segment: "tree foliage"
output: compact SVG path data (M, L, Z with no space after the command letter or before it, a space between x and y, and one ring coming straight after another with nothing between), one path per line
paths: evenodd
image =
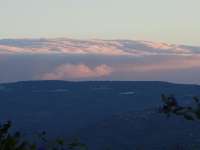
M46 136L46 132L41 132L43 133L38 134L38 139L40 140L40 144L36 145L29 141L27 141L22 137L20 132L11 133L10 130L12 123L9 121L1 125L0 126L0 150L87 150L87 146L86 145L81 143L78 139L76 139L69 143L66 143L63 139L59 138L54 141L53 143L47 140Z
M174 96L167 96L163 94L161 97L162 100L164 104L163 105L160 109L160 112L166 114L168 116L169 116L173 114L178 115L176 116L181 116L188 120L200 120L200 101L198 97L193 97L194 105L188 106L184 106L180 105Z

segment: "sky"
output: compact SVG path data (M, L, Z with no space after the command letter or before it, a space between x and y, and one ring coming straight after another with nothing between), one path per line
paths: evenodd
M11 82L29 80L102 80L151 80L184 83L191 83L200 84L200 28L199 10L200 0L0 0L0 83L5 82Z
M132 80L137 81L163 81L179 83L187 83L200 84L200 80L199 76L200 72L200 46L177 45L157 42L138 40L82 40L63 38L56 38L52 39L48 38L49 39L8 39L0 40L0 82L10 82L30 80L66 80L75 81L98 80L112 80L128 81Z
M19 0L15 1L11 0L0 0L0 17L1 21L0 28L0 38L39 38L44 37L48 38L63 37L82 39L130 39L143 40L158 41L177 44L200 45L200 36L199 31L200 21L199 17L200 11L199 7L200 5L200 0Z

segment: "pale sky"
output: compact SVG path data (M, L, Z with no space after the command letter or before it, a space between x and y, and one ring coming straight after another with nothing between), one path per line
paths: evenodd
M200 11L200 0L0 0L0 38L33 38L46 37L50 38L59 37L65 37L81 39L89 39L93 38L108 39L132 39L158 41L180 44L200 45L200 21L199 17Z

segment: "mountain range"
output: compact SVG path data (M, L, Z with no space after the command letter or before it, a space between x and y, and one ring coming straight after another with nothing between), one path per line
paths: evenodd
M125 149L134 149L138 148L152 150L162 150L180 145L187 149L187 146L198 144L200 137L199 129L200 125L199 122L192 122L173 116L169 118L159 113L158 109L162 104L160 97L162 93L167 94L174 94L181 104L190 104L193 96L199 96L200 86L196 85L178 84L174 84L165 82L151 81L98 81L78 82L56 81L28 81L22 82L0 84L0 115L1 121L12 120L14 125L14 130L19 130L29 135L35 133L45 130L50 137L62 136L67 139L73 137L78 137L93 149L103 149L107 147L118 150Z

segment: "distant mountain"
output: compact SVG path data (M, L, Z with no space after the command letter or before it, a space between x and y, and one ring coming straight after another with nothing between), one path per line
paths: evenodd
M69 137L78 135L87 143L93 147L98 147L110 144L111 146L116 145L120 149L129 149L135 145L140 147L149 146L150 149L155 150L155 146L163 146L177 144L182 144L188 141L199 141L200 136L198 132L199 131L200 123L195 123L187 122L181 119L167 119L156 111L161 104L160 96L162 93L169 94L173 94L179 99L181 103L191 103L191 97L196 96L200 96L200 86L194 85L172 84L172 83L152 81L141 81L136 82L132 81L102 81L80 82L52 81L30 81L26 82L18 82L14 83L0 84L0 121L10 120L14 121L15 128L27 133L35 133L39 131L46 130L50 136L60 135L65 137Z

